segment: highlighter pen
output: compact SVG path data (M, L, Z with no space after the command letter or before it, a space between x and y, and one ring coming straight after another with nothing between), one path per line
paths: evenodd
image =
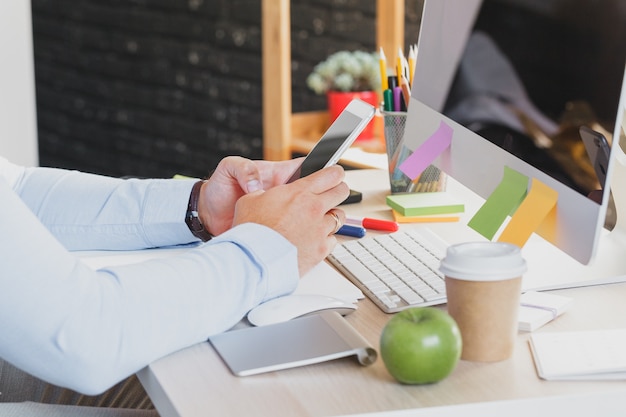
M384 111L388 111L390 112L394 111L393 98L393 93L391 89L385 89L383 93L383 107Z
M393 110L397 112L402 111L402 101L403 103L402 95L402 91L401 87L394 87L393 90Z
M358 218L346 217L346 224L355 224L363 227L367 229L374 230L394 232L398 230L399 226L397 222L388 220L378 219L365 217L363 218Z
M345 224L341 226L341 228L335 233L337 234L347 236L360 238L365 236L366 232L365 228L358 226L347 224Z

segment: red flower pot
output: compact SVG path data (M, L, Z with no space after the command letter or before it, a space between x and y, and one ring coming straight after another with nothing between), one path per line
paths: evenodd
M378 102L378 97L377 93L373 91L351 92L329 91L327 94L327 98L330 122L332 123L349 103L353 99L357 98L370 104L377 108ZM374 122L373 118L356 140L357 141L364 141L374 139Z

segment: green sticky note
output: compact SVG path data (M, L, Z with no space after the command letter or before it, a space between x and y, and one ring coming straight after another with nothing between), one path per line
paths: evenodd
M506 166L505 166L502 180L485 202L468 223L468 226L487 238L491 240L508 216L513 214L525 197L528 189L528 177Z
M420 192L416 193L398 194L389 195L386 199L387 205L395 210L404 216L415 216L440 214L459 213L464 211L464 204L459 202L446 192Z

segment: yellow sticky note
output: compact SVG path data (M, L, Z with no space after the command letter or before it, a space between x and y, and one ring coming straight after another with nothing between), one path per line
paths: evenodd
M529 191L525 198L517 209L497 241L511 243L522 247L526 242L534 231L542 224L548 215L555 208L558 198L558 193L537 179L533 178L531 182L531 186Z
M173 177L173 179L191 179L192 177L187 176L180 174L175 174Z

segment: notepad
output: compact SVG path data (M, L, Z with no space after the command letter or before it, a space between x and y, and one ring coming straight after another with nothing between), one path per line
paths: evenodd
M536 333L532 335L529 341L537 372L540 378L548 380L626 380L626 329L610 329L567 332L556 332Z
M533 331L553 320L565 312L571 306L573 298L543 292L529 291L521 295L520 300L520 305L518 321L518 329L521 331Z
M327 311L280 323L258 327L241 328L213 336L209 340L233 374L240 376L246 376L313 364L355 355L360 365L371 365L376 361L377 352L341 315L333 311Z
M464 211L464 204L454 198L446 192L424 192L420 193L394 194L386 196L386 204L404 216L415 216L456 213L460 213Z

